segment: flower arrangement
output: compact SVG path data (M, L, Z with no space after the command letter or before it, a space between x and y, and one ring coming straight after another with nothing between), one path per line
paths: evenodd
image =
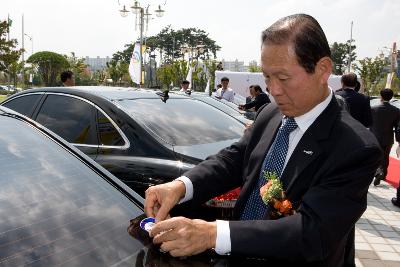
M293 215L295 212L290 201L287 197L283 189L283 186L278 176L275 172L264 172L264 178L268 181L265 185L260 188L260 194L262 199L264 203L270 207L269 211L271 219L276 219L282 217Z

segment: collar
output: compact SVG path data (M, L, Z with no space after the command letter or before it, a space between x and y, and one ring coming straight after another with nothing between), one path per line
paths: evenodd
M332 98L333 94L333 92L331 88L329 88L329 94L326 98L326 99L321 102L308 112L300 116L294 118L299 128L302 132L306 132L306 131L317 118L326 108L329 104Z

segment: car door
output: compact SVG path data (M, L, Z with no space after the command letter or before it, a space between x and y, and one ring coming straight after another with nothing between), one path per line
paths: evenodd
M71 143L93 159L96 159L98 151L98 144L99 144L97 131L95 122L96 110L94 106L85 99L74 96L62 94L47 94L46 97L37 113L34 116L34 120L51 130L62 137L66 140Z

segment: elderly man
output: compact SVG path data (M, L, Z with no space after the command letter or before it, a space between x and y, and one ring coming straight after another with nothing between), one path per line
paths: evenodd
M280 19L263 32L261 55L262 68L270 93L276 101L261 108L253 125L239 141L207 159L174 181L149 188L146 192L145 211L148 216L155 216L157 222L151 232L154 243L161 244L161 248L174 256L194 255L212 247L217 253L271 258L294 261L309 266L354 266L354 225L367 207L367 191L381 158L382 153L376 140L366 128L339 107L327 82L332 69L330 49L325 35L318 22L310 15L298 14ZM238 186L242 187L235 209L236 220L209 222L178 217L167 219L170 209L178 203L191 199L194 206ZM264 173L274 173L280 180L284 191L293 208L289 216L271 220L275 206L265 206L259 192L266 182Z

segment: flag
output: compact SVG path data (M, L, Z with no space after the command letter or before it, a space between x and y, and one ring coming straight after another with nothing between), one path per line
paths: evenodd
M204 92L209 94L210 90L210 77L209 79L208 77L207 82L205 90L206 91Z
M133 82L137 84L141 84L142 79L141 60L140 47L140 43L136 43L132 55L129 66L129 73L131 78Z
M193 67L189 66L189 70L187 75L186 80L190 82L188 89L191 89L192 87L192 68Z

